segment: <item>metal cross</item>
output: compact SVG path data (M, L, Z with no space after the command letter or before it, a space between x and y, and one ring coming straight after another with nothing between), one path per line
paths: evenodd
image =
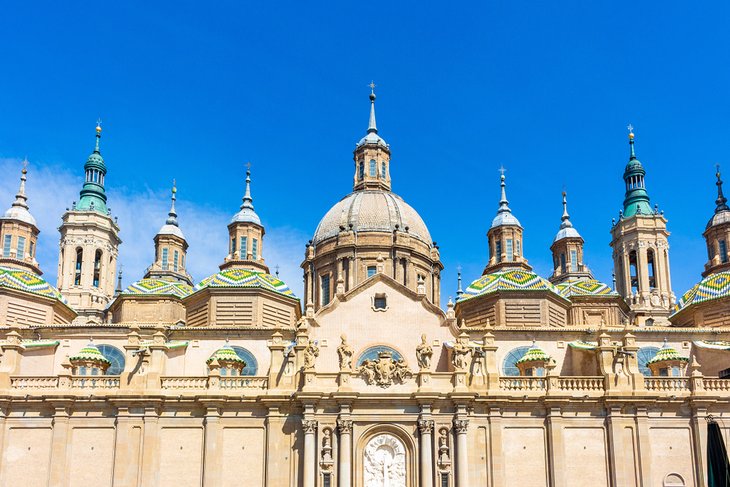
M502 177L503 177L505 172L508 171L503 167L505 166L501 165L499 171Z
M374 93L374 88L376 87L376 83L375 85L374 81L370 81L372 82L368 85L371 89L371 93Z
M628 129L630 134L633 134L634 126L633 128L632 124L630 124L627 126L627 130Z
M245 164L247 168L247 170L250 170L251 164L251 162L249 161Z
M459 265L458 264L457 269L458 274L461 274L462 268L462 267L463 266Z
M280 269L279 265L276 265L275 267L276 271L275 273L278 278L279 275L279 267Z
M25 156L23 162L23 169L27 169L27 167L29 163L27 157L28 156ZM718 171L719 169L719 163L718 165Z
M102 123L102 121L99 117L97 120L97 127L100 127Z

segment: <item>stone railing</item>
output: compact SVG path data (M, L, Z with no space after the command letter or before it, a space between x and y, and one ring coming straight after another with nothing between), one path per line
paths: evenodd
M50 389L58 387L58 376L51 376L43 377L37 376L35 377L11 377L10 381L12 389Z
M208 376L194 377L185 377L181 376L179 377L161 377L161 389L173 389L177 390L188 389L206 389L208 384Z
M94 389L118 389L120 386L120 380L119 376L71 376L71 388Z
M263 390L267 388L268 382L268 377L239 376L237 377L221 377L219 380L219 387L222 389L256 389Z
M726 392L730 391L730 379L720 379L716 377L705 377L701 380L705 391L718 392Z
M647 377L644 379L646 391L665 392L684 392L689 391L689 378L685 377Z
M500 390L507 391L544 391L546 388L546 377L500 377L499 382Z
M593 376L563 376L558 378L558 390L570 392L588 392L597 391L601 392L605 390L604 381L604 377L600 376L595 377Z

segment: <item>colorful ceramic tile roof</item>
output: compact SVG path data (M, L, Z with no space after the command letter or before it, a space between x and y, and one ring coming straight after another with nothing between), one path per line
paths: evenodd
M188 284L180 282L174 282L152 278L146 278L132 284L120 293L123 295L166 295L175 296L179 298L183 298L193 293L193 288Z
M229 345L226 342L226 345L215 352L205 363L210 363L214 360L216 360L220 363L233 362L241 364L245 367L246 363L243 359L239 357L235 350Z
M698 347L711 349L718 350L730 351L730 341L694 341L693 344Z
M0 267L0 287L6 287L30 293L65 302L59 291L38 275L25 271Z
M668 361L689 361L689 358L681 356L675 348L667 344L666 339L663 346L654 357L647 361L647 365L659 362Z
M573 296L618 296L618 294L607 285L596 280L592 279L578 279L564 282L556 285L561 295L569 298Z
M103 363L111 365L111 363L100 351L91 341L90 343L79 351L76 355L69 357L69 360L73 362L76 361L94 361Z
M589 342L581 340L576 340L568 343L568 345L572 348L580 350L593 350L598 347L598 342Z
M730 270L709 275L702 280L686 292L680 299L675 308L674 312L676 313L690 306L703 302L728 296L730 296Z
M207 288L225 288L229 287L252 288L257 288L266 289L294 299L298 299L287 285L278 278L266 273L244 269L226 269L203 280L195 286L194 292Z
M519 364L527 362L534 362L538 361L549 362L551 358L546 352L539 347L533 344L521 358L514 363Z
M494 272L483 276L470 284L457 301L462 302L480 296L489 294L500 291L549 291L554 293L559 296L564 298L556 287L548 281L533 272L520 269L506 269L506 270Z

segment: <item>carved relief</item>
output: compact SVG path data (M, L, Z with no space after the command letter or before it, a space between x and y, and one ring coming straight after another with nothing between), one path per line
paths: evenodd
M456 419L453 421L454 425L454 429L455 429L457 434L464 434L466 433L468 428L469 420L465 419Z
M433 432L434 426L434 421L430 420L419 419L418 421L418 425L419 433L422 435L426 434L430 434Z
M466 369L468 365L468 360L471 353L471 348L460 337L455 344L452 351L452 363L454 367L457 371L462 371Z
M307 346L303 351L304 359L304 364L303 366L304 370L313 370L315 366L316 359L319 355L319 347L315 343L310 341Z
M358 374L361 375L368 385L375 384L386 388L394 383L404 383L405 379L412 377L412 373L403 360L394 360L390 351L383 351L378 354L378 360L365 360L357 370Z
M340 433L341 434L349 434L352 432L353 420L339 419L337 421L337 426Z
M451 465L451 460L449 444L449 431L446 427L442 427L439 431L438 446L438 466L440 470L444 471L449 469Z
M332 428L325 428L323 432L321 454L321 458L320 465L323 471L329 471L333 468L334 462L332 451Z
M339 362L340 370L344 371L348 371L352 370L352 359L354 352L353 348L347 343L347 337L343 334L341 337L341 344L337 350Z
M363 465L364 487L406 487L406 469L405 448L401 441L389 434L381 434L371 439L365 447L363 455Z
M427 339L425 333L421 337L421 343L417 346L416 350L416 354L419 367L420 370L425 371L430 370L431 360L433 354L433 350L431 346L427 344Z
M302 424L303 430L305 434L313 434L316 432L317 426L317 421L315 420L308 420L304 419L306 420L302 420Z

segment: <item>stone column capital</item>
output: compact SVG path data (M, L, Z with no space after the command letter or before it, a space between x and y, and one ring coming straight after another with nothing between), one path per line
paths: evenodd
M337 427L341 435L342 434L350 434L352 431L353 421L349 419L338 419L337 422Z
M427 434L431 434L433 433L434 425L434 420L420 419L418 421L418 428L421 435Z
M315 433L317 429L318 423L316 420L311 420L303 419L302 422L303 429L305 434L313 434Z
M457 434L466 434L468 429L469 421L468 419L454 419L453 423L454 425L454 429L456 430Z

